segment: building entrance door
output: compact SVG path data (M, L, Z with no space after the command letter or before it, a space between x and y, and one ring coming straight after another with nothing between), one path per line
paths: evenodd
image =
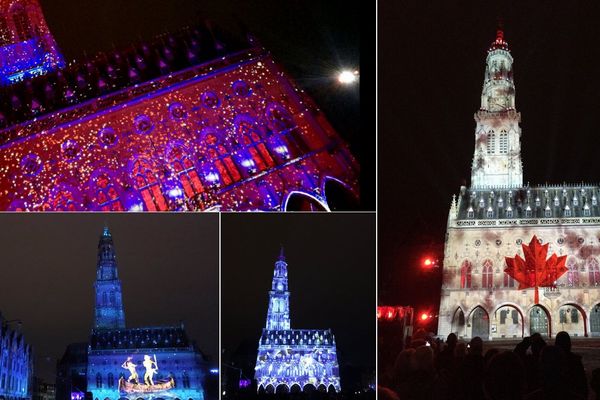
M592 310L590 314L590 328L591 336L600 336L600 304L597 304Z
M473 311L472 318L472 333L471 337L479 336L483 339L488 339L489 333L489 318L486 312L482 308L478 307Z
M530 334L538 333L544 337L548 337L548 317L546 313L542 308L538 306L534 306L530 312Z

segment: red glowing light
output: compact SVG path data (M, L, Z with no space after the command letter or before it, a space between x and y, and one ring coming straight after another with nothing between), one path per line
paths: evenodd
M424 321L428 319L429 317L430 316L426 313L422 313L420 317L421 320Z
M430 266L434 263L433 262L430 258L426 258L423 263L426 266Z

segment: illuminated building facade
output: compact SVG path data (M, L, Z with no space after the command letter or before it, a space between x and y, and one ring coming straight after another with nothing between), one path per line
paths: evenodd
M95 322L89 342L85 344L86 355L80 354L81 344L71 344L59 366L59 371L57 379L57 393L58 399L82 400L86 392L91 392L94 400L115 400L122 399L141 400L160 398L165 399L204 400L203 384L206 366L202 354L188 338L183 325L154 327L126 328L122 300L121 286L118 275L113 239L109 230L105 227L100 237L98 248L97 278L95 283L96 295L96 305ZM84 383L80 378L83 372Z
M357 163L346 145L307 95L296 87L268 53L253 40L225 38L206 26L199 26L106 54L102 54L5 88L0 93L0 210L138 211L197 210L309 210L356 209L359 193ZM52 59L61 59L57 52Z
M269 303L266 326L263 330L259 343L258 353L255 370L255 376L258 391L270 393L277 392L300 392L306 390L310 387L322 391L337 392L341 391L335 340L333 333L329 330L303 329L291 329L290 325L289 298L287 266L282 248L280 256L276 262L271 290L269 294Z
M32 393L33 354L32 347L26 343L24 337L20 332L10 329L9 323L0 313L0 398L7 400L31 399Z
M484 339L517 338L537 332L549 337L564 330L575 336L600 336L600 260L597 255L600 248L600 210L598 206L599 187L585 184L566 184L535 186L524 185L520 151L520 116L515 107L515 87L513 77L513 59L500 29L488 52L480 109L476 114L475 147L470 188L461 187L459 195L452 200L448 220L443 266L443 282L437 334L444 335L454 332L461 337L480 337ZM540 288L539 302L535 302L534 288L519 289L519 283L506 273L506 257L524 256L522 244L529 244L535 234L542 244L548 244L548 255L566 256L567 271L555 281L553 286Z
M0 0L0 85L9 85L54 71L64 67L64 62L52 35L47 26L38 0Z

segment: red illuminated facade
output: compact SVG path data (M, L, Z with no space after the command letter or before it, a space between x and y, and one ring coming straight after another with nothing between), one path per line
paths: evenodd
M111 54L102 54L52 73L5 88L0 101L0 210L68 211L267 210L321 210L358 208L358 165L345 144L311 100L290 81L268 52L253 42L229 41L220 38L204 26L170 35Z

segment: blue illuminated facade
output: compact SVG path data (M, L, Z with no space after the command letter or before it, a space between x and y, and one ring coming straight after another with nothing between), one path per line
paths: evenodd
M30 345L26 343L24 337L20 332L10 329L7 322L0 313L0 399L10 400L31 399L32 390L31 385L32 380L33 358L32 349Z
M105 226L98 245L97 266L97 278L94 286L96 295L95 318L95 323L94 327L96 330L115 329L125 329L125 317L122 298L121 282L118 277L118 273L113 239L108 227Z
M335 340L333 333L329 330L307 329L290 329L289 295L288 284L287 265L282 249L279 257L275 264L272 289L269 293L269 305L266 325L260 338L255 373L259 392L299 392L307 390L311 387L320 391L337 392L341 390Z
M188 338L183 325L133 328L126 328L123 307L121 285L118 275L113 239L109 229L105 227L100 238L98 249L97 276L95 284L96 296L96 318L87 350L86 391L91 392L94 400L112 400L125 399L136 400L167 399L190 400L204 400L203 383L206 367L202 354ZM71 394L71 400L77 399L80 390Z
M187 337L183 326L170 326L166 327L150 327L104 331L93 331L88 351L87 384L88 391L92 392L94 400L116 400L126 398L131 400L142 399L159 399L204 400L204 393L202 384L204 377L202 366L203 361L200 353ZM152 383L147 379L150 372L152 376Z

